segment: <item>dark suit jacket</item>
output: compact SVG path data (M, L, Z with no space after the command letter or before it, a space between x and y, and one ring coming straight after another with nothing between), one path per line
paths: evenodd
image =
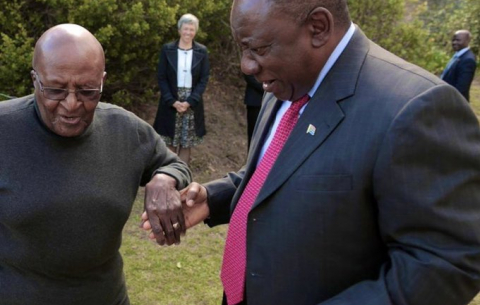
M248 305L386 305L467 304L476 294L480 286L480 133L477 119L467 103L456 90L433 75L396 57L373 43L357 28L353 38L311 99L272 169L249 214L247 226L247 259L246 292ZM255 168L260 151L280 103L272 94L266 94L246 165L242 170L207 184L210 219L206 222L212 226L227 222ZM310 124L316 127L315 135L305 133Z
M257 121L261 106L264 92L262 84L256 80L254 76L250 75L242 74L245 80L247 85L245 90L244 103L247 107L247 127L248 143L248 147L250 147L251 140L256 122Z
M177 81L178 41L177 41L165 44L162 48L159 61L157 75L158 73L158 82L161 94L160 101L155 121L153 126L158 133L165 136L174 137L176 109L172 106L178 99ZM192 91L187 100L194 112L195 120L195 127L197 136L203 136L206 134L204 118L204 108L202 96L206 88L208 82L210 70L207 47L194 41L193 46L192 71Z
M475 71L477 66L476 59L474 53L470 50L467 51L455 61L443 77L443 80L453 86L469 101L469 93L471 84L474 78Z
M261 107L262 101L262 99L264 92L262 84L256 80L254 76L250 75L243 74L246 84L244 100L244 104L248 106L259 107Z

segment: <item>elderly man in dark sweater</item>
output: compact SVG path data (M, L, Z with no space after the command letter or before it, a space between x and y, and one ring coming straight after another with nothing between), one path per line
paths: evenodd
M38 41L35 50L31 75L35 89L34 95L0 103L0 303L4 305L17 304L56 305L125 305L129 303L124 280L121 257L119 251L122 230L130 213L139 186L146 186L146 208L160 235L160 243L170 244L186 230L183 214L178 212L181 205L178 189L188 185L192 176L185 163L168 150L154 130L146 123L131 113L118 107L99 102L105 78L105 62L103 48L90 32L78 25L64 24L48 30ZM167 217L158 218L156 202L165 202L172 211ZM161 221L164 231L158 228Z

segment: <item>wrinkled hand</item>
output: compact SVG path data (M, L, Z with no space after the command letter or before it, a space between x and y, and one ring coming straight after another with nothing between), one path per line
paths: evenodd
M205 187L195 182L194 182L184 189L180 191L180 196L182 203L183 213L185 218L185 222L186 230L196 225L206 219L209 215L209 211L207 199L207 193ZM148 231L152 229L152 226L145 211L142 215L142 221L143 221L141 226L144 230ZM157 239L156 235L153 230L149 235L149 239Z
M186 230L185 221L179 192L175 188L177 180L165 174L156 174L146 186L145 193L145 202L144 204L147 218L154 234L156 240L159 245L165 245L179 244L181 235L184 235Z

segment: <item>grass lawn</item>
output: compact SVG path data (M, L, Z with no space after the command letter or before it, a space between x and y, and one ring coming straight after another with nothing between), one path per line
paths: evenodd
M126 280L132 305L217 305L221 304L222 289L219 274L222 258L226 226L221 226L211 229L201 224L191 229L183 239L179 246L161 247L148 239L146 233L139 229L140 216L143 206L143 189L136 201L130 218L124 230L123 243L121 250L124 259Z
M147 238L146 233L139 229L140 215L143 208L143 190L141 190L133 208L132 215L124 229L123 244L121 250L124 258L126 279L132 305L219 305L221 301L222 289L219 277L219 273L223 250L226 226L217 227L213 229L200 225L190 230L179 246L163 247L158 246ZM480 115L480 77L478 77L471 91L471 106L479 117ZM480 305L480 296L479 296L469 305Z

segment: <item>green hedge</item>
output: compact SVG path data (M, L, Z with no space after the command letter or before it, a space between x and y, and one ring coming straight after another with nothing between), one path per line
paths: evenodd
M200 31L196 39L208 46L212 59L232 63L228 65L234 73L238 68L238 52L232 40L229 25L230 0L30 0L0 0L0 92L0 96L21 96L33 92L29 74L34 43L45 30L56 24L70 22L79 24L87 28L99 39L106 51L108 76L103 99L125 107L148 102L155 102L158 97L158 88L156 82L156 66L161 45L178 37L176 22L181 15L187 12L195 14L200 20ZM437 5L434 10L428 10L427 4L414 0L367 0L358 1L349 0L352 19L361 26L368 36L385 48L437 74L441 71L451 55L450 36L456 28L469 28L474 35L473 47L476 52L480 43L480 0L449 1L447 5ZM405 16L405 4L410 10Z
M97 0L0 0L0 26L1 30L0 51L0 93L12 96L20 96L33 92L29 74L34 43L45 30L59 23L76 23L85 27L93 33L103 45L107 59L107 83L103 99L108 100L116 104L128 107L134 103L150 102L157 97L156 72L158 53L162 44L178 37L176 22L182 13L191 12L200 18L200 31L197 38L206 44L221 45L221 37L228 37L228 7L231 1L203 0ZM216 37L217 32L220 37Z

